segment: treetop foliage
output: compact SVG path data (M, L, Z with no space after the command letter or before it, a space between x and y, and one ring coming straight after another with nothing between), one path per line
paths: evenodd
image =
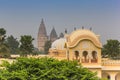
M49 50L49 49L51 46L51 41L49 40L45 42L44 51L45 54L48 54Z
M0 57L6 57L10 56L9 52L9 48L8 47L6 43L5 45L5 39L6 35L5 37L6 33L6 30L4 28L0 28Z
M3 56L10 57L10 53L11 54L20 54L21 56L25 56L29 54L34 54L34 55L39 53L39 51L35 50L34 45L33 46L32 41L35 39L31 37L33 36L28 35L25 35L21 36L20 42L19 40L18 42L16 37L15 39L12 35L7 37L6 39L6 30L4 28L0 28L0 57L5 57ZM8 54L9 56L7 56Z
M4 28L0 28L0 36L3 35L7 34L6 33L6 30Z
M27 35L23 35L25 36L21 36L20 43L21 43L20 48L20 49L22 53L22 55L25 55L33 53L34 47L32 43L33 40L35 40L31 37L33 36Z
M19 43L17 40L17 38L14 38L12 35L8 37L7 38L5 42L9 47L11 55L12 54L17 54L18 53Z
M6 31L4 28L0 28L0 44L3 44L4 41L6 36L5 37Z
M98 78L95 73L93 73L87 69L82 67L81 65L74 61L69 61L65 60L59 61L55 59L51 58L50 58L44 57L46 58L41 58L37 59L33 58L21 58L17 59L14 63L10 64L6 63L7 65L4 64L4 66L7 68L2 70L0 72L0 79L3 80L98 80Z
M120 56L120 42L118 40L114 40L110 39L111 40L107 40L107 44L103 45L102 53L103 57L108 56L110 58L116 58Z

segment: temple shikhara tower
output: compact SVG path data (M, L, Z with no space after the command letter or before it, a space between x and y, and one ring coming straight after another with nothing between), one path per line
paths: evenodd
M50 40L51 42L55 41L58 37L54 27L53 28L50 34Z
M44 49L44 45L45 43L48 39L45 25L43 19L42 20L39 28L38 35L38 49L41 51L45 50Z
M38 38L37 39L38 43L38 47L39 51L44 51L44 46L46 41L50 40L51 42L55 41L58 37L54 27L53 28L51 31L50 36L47 35L46 27L44 23L44 20L42 18L40 25L38 33Z

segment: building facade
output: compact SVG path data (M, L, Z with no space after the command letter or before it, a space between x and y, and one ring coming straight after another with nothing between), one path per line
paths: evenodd
M120 80L120 62L119 60L115 60L105 59L101 58L101 51L102 45L99 38L100 38L100 36L95 34L95 33L90 30L83 29L79 29L74 31L70 34L65 34L65 37L63 38L57 39L59 40L54 41L50 49L49 50L49 56L55 58L59 59L60 60L64 59L71 60L76 60L80 63L85 67L94 72L97 72L97 76L101 78L105 78L109 80Z

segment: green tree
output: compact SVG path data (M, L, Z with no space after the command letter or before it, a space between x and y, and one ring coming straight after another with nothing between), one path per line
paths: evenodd
M6 39L6 43L9 47L11 55L12 54L17 54L18 52L19 47L19 43L16 38L15 39L12 35L10 36Z
M0 28L0 56L2 57L6 57L10 56L9 52L9 48L8 47L5 43L5 39L6 35L4 34L6 34L6 30L4 28Z
M34 47L34 49L32 55L37 55L42 54L39 50L38 48Z
M5 40L6 34L6 30L4 28L0 28L0 44L3 44Z
M103 57L108 56L110 58L116 58L120 56L120 42L117 40L113 40L109 39L111 40L107 40L107 44L103 45L102 53Z
M21 43L20 48L22 57L23 56L27 56L27 54L32 54L34 49L34 47L32 43L32 42L34 39L29 35L23 35L25 36L21 36L20 43Z
M51 41L49 40L45 42L44 51L45 54L48 54L49 49L51 46Z
M98 80L98 77L96 77L96 73L93 73L86 68L83 68L81 65L74 61L69 61L65 60L59 61L55 59L51 58L48 58L47 57L43 58L35 59L37 58L21 58L17 59L14 63L5 65L5 64L3 65L6 69L1 70L0 73L0 79L3 80Z
M6 30L4 28L0 28L0 44L3 44L4 41L6 36L5 33L6 35Z

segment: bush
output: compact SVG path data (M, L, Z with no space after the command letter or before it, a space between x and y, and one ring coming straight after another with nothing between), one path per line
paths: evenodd
M11 64L4 65L5 68L7 68L0 71L0 76L1 80L6 80L4 79L11 80L98 80L98 78L95 73L93 73L87 69L82 67L81 65L74 61L69 61L65 60L59 61L55 59L51 58L48 58L47 57L38 59L32 58L20 58L16 60L16 61Z

